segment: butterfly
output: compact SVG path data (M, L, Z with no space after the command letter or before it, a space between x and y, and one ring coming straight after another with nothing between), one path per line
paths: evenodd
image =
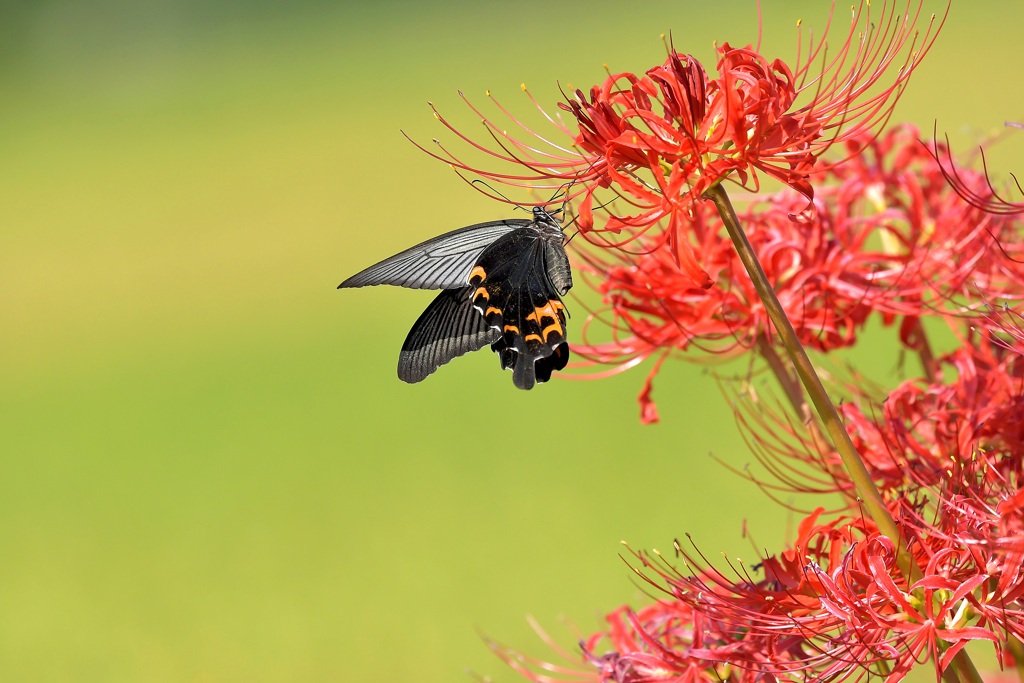
M567 310L561 299L572 286L571 270L564 246L564 232L556 214L534 206L532 219L507 219L481 223L454 230L407 249L360 272L341 283L339 289L386 284L418 289L442 289L411 328L399 355L398 377L405 382L418 383L452 359L488 345L498 354L502 369L512 369L514 386L527 390L549 379L553 371L565 368L569 355L566 333Z

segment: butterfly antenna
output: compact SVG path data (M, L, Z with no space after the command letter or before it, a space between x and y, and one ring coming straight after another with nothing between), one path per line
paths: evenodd
M509 203L514 205L519 208L523 208L516 203L490 185L481 179L475 179L470 182L473 184L479 183L485 187L489 190L494 194L500 197Z

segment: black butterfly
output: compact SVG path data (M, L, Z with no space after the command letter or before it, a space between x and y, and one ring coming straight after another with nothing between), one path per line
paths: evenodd
M345 280L338 289L385 284L421 289L443 289L414 324L401 350L398 366L398 377L408 383L420 382L442 365L459 356L489 345L499 356L502 369L513 368L513 382L519 389L531 389L536 382L547 382L553 371L565 368L569 355L566 333L566 309L560 298L572 287L570 265L563 245L564 235L559 220L540 207L534 207L532 220L512 219L484 222L443 234L390 257Z

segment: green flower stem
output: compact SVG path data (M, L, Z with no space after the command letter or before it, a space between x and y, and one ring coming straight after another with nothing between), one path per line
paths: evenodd
M759 333L756 340L758 351L766 361L779 382L790 403L803 420L814 419L813 415L807 414L807 404L802 390L797 379L793 377L772 344L763 333Z
M798 380L791 373L767 337L762 333L757 336L757 350L766 361L782 387L794 410L802 420L816 448L821 452L834 452L821 430L820 423L807 402L802 388ZM855 502L855 494L842 484L842 470L837 463L825 463L826 471L836 482L842 496L851 503Z
M723 186L719 184L706 192L704 196L714 202L748 274L794 365L797 374L834 445L866 510L881 532L895 544L898 567L910 586L923 578L923 573L908 550L908 545L895 521L887 510L871 477L855 448L835 408L799 340L749 242ZM950 682L961 680L982 683L981 679L965 651L961 649L942 677Z
M960 681L967 681L973 683L984 683L977 669L970 658L967 654L966 649L961 649L954 657L949 668L943 674L943 679L947 678L946 674L954 670ZM949 680L955 680L953 677Z
M926 332L920 319L916 320L916 331L919 337L920 349L918 353L922 364L926 379L930 383L935 383L939 381L939 367L931 348Z
M897 561L900 569L911 584L924 577L910 553L898 527L886 508L876 487L854 446L836 410L800 342L749 242L723 186L719 184L704 195L714 202L738 253L766 310L794 364L796 372L842 460L862 502L881 532L893 542L897 550Z

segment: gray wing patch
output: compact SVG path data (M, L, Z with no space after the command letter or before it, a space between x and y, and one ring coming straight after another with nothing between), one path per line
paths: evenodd
M483 223L465 227L428 240L378 263L345 280L338 288L350 288L386 284L419 289L447 289L467 285L471 271L483 250L501 236L517 228L528 226L532 221L519 219L510 219Z
M472 305L474 287L442 291L431 303L412 327L401 350L398 365L398 375L401 380L410 383L420 382L444 364L457 357L491 344L501 335L500 331L489 327L484 318Z

